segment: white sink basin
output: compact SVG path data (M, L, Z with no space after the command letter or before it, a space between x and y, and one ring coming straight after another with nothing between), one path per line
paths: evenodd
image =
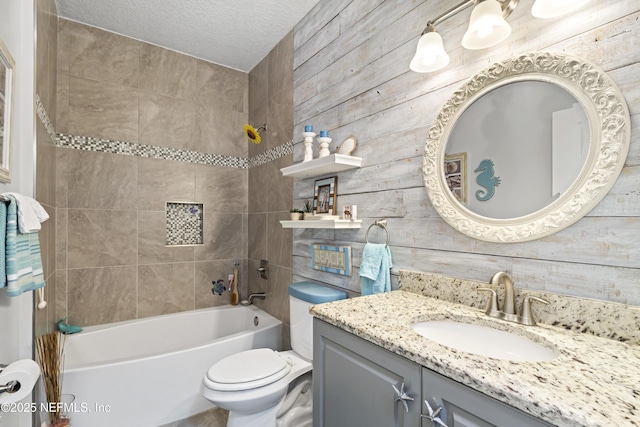
M485 326L448 320L439 320L412 324L412 328L419 334L438 343L461 351L498 359L517 361L527 361L531 362L552 360L558 357L557 352L527 338L519 335Z

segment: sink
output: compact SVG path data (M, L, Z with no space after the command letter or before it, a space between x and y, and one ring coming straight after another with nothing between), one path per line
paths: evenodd
M537 342L531 340L523 336L486 326L449 320L438 320L416 323L411 326L419 334L438 343L461 351L493 358L515 361L525 361L532 362L553 360L559 356L557 352Z

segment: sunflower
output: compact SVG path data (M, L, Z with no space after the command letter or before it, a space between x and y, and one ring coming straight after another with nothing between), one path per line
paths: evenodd
M259 133L257 129L256 129L252 126L248 124L244 124L244 132L249 139L249 140L255 144L260 144L261 140L260 134Z

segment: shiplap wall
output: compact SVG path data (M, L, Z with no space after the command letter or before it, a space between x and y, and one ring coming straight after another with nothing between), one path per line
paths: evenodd
M495 271L508 271L519 287L635 305L640 305L640 107L640 3L636 0L593 0L571 16L548 20L535 19L529 14L534 0L522 0L508 20L513 30L509 39L496 47L479 51L465 50L459 45L470 15L469 9L437 26L452 61L446 69L430 74L412 73L408 66L425 23L456 4L458 0L437 1L381 0L322 0L294 29L294 161L303 160L302 133L305 124L330 131L332 150L351 133L357 137L358 146L354 154L364 158L363 168L338 174L338 207L355 203L364 226L359 230L294 230L293 255L294 280L310 279L347 289L356 295L360 290L358 271L367 228L375 219L387 217L394 263L393 274L395 287L399 268L430 272L477 280L488 280ZM514 54L543 50L558 51L585 59L602 67L622 90L632 115L632 142L624 170L610 193L589 215L563 231L539 240L514 244L499 244L474 240L450 228L432 209L422 182L421 161L427 132L444 101L471 75ZM317 242L352 245L354 270L351 278L310 269L310 245ZM304 200L312 197L314 178L294 182L294 206L302 206ZM383 242L384 232L378 229L370 231L370 241Z

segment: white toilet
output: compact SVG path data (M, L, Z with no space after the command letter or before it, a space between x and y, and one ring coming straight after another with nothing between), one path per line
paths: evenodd
M312 427L312 395L311 378L313 347L312 317L309 313L310 305L345 299L346 293L311 282L296 282L289 285L290 313L290 337L293 350L281 352L277 352L268 348L254 349L234 354L215 363L207 372L203 380L203 396L216 405L230 411L226 427Z

